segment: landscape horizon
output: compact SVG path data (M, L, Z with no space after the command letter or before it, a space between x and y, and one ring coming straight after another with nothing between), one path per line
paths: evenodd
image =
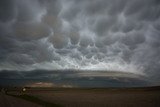
M0 0L0 106L5 107L160 107L160 0Z
M0 86L8 86L13 87L11 86L32 87L64 87L68 88L80 87L96 88L101 87L101 88L112 87L139 87L150 86L154 86L154 85L150 80L149 82L147 78L145 75L141 74L137 74L130 72L116 71L96 70L82 70L69 69L65 70L43 70L23 71L15 71L5 70L0 72Z

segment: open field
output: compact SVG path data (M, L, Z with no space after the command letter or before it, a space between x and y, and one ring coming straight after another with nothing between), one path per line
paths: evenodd
M0 107L42 107L42 106L28 101L21 99L6 95L5 94L1 92L0 95Z
M160 107L160 87L150 87L146 88L110 88L102 89L104 88L98 89L94 88L88 89L90 88L85 89L71 88L66 89L64 88L54 88L56 89L50 88L35 88L27 89L27 91L23 93L18 91L19 90L12 90L8 91L9 94L14 95L25 95L32 96L32 97L40 99L42 101L52 103L66 107Z

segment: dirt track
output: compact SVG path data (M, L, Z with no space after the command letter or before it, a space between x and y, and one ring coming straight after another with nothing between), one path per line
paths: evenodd
M0 107L42 107L39 105L35 104L31 102L26 101L21 99L6 95L4 93L0 92Z

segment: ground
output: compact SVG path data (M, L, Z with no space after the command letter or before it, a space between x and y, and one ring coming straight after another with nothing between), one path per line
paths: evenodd
M4 95L6 94L1 92L0 95L0 107L42 107L42 106L28 101L21 99L6 95Z
M22 94L34 97L40 99L39 101L49 102L55 104L60 105L64 107L160 107L160 89L159 87L157 88L132 88L128 89L124 88L118 89L120 88L116 88L102 89L104 88L98 89L94 88L90 89L67 89L63 88L49 89L38 89L40 88L32 89L27 89L26 92L22 93L19 93L19 91L11 91L8 93L12 94L17 95L17 96ZM0 104L3 102L11 103L15 102L15 104L13 105L16 105L16 103L22 104L23 103L18 101L22 99L15 98L8 96L5 95L6 98L4 100L4 95L1 94L0 97ZM27 102L23 100L24 104L25 103L29 105L24 107L32 107L32 106L28 104L33 104L34 107L38 106L37 105ZM9 106L4 104L3 103L4 106L2 107L19 107L17 106Z

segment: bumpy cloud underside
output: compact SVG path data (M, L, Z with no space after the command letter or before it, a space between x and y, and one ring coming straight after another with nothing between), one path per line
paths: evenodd
M159 0L88 0L1 0L0 3L0 70L22 70L45 69L76 69L99 70L122 71L148 75L157 79L160 77L160 54L160 4Z

